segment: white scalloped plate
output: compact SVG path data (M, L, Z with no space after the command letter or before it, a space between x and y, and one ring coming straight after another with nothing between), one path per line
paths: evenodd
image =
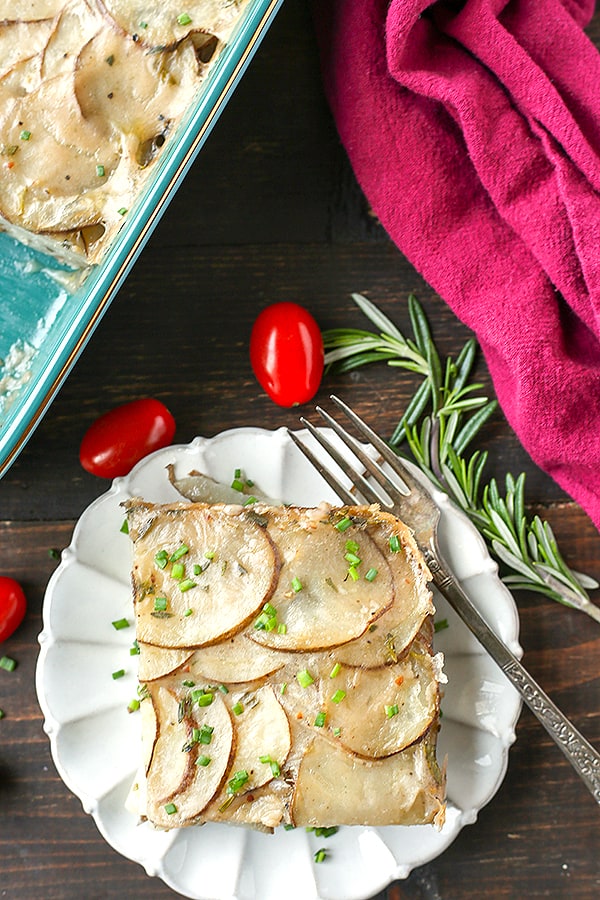
M435 646L445 654L448 679L442 705L443 715L438 758L448 760L448 809L446 825L439 833L432 826L402 827L345 827L327 841L328 858L316 865L312 856L324 841L301 829L269 835L224 824L162 832L142 824L124 806L138 764L139 716L127 713L127 705L136 695L136 658L128 653L134 638L133 627L116 631L111 621L132 616L129 577L131 555L129 540L120 530L124 516L121 503L132 495L163 503L179 497L167 479L165 467L174 462L178 476L194 468L228 484L238 466L269 496L305 506L336 498L291 442L285 430L232 429L210 439L197 438L190 444L166 448L144 459L126 478L116 479L110 490L89 506L76 525L73 538L47 588L36 678L38 695L55 764L67 787L78 797L110 845L181 894L195 900L295 900L363 900L443 852L464 825L474 823L479 809L493 797L502 782L520 708L518 695L442 598L436 596L437 618L447 619L450 627L438 633ZM511 596L498 579L497 570L475 528L440 494L442 548L468 594L494 629L518 656L518 615ZM111 674L125 668L125 676L114 681Z

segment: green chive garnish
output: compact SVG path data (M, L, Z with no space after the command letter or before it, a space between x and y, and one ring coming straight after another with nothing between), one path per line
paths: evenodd
M346 531L352 524L352 520L347 516L343 518L337 523L336 522L335 528L342 533Z
M354 566L350 566L348 570L348 575L351 579L351 580L355 582L359 580L359 574L357 568Z
M198 742L205 745L209 745L211 743L214 727L205 724L201 726L199 735Z
M211 761L211 757L210 757L206 755L200 755L196 761L196 766L200 766L205 767L209 765Z
M176 561L189 552L189 548L183 543L177 550L172 553L169 559L170 562L174 562Z
M165 611L167 608L167 602L168 602L166 597L157 597L154 601L154 611Z
M302 583L298 577L294 577L291 582L293 591L297 593L301 591L303 587Z
M333 729L333 734L335 737L339 737L341 734L341 728L337 727Z
M336 677L339 673L341 669L341 665L338 661L333 667L330 673L329 677L332 679Z
M434 630L436 633L440 631L444 630L449 627L448 619L442 619L434 622Z
M113 621L112 624L115 630L121 630L125 628L129 627L130 624L127 618L121 618L121 619Z
M325 860L327 856L327 852L324 848L320 848L320 849L316 851L314 855L314 859L315 863L321 863Z
M355 552L347 552L344 558L353 566L358 566L361 562L361 558L357 556Z
M96 173L98 177L104 177L105 175L105 167L102 165L97 165L96 168Z
M181 581L179 586L181 593L186 592L192 588L196 587L196 582L190 579L186 579Z
M181 581L185 573L185 568L183 564L178 562L174 562L172 566L171 571L171 577L175 580Z
M175 804L173 803L169 803L164 806L165 811L168 815L172 815L176 813L177 812L177 808Z
M313 678L307 669L299 671L296 677L301 687L305 688L309 686L315 682Z
M184 613L184 617L188 617L192 615L193 613L193 609L191 608L187 608Z
M127 707L128 712L131 713L139 710L140 706L140 701L135 698L130 701L130 702Z
M191 24L192 20L188 13L183 13L177 16L177 20L179 25L183 26Z
M385 713L387 718L391 718L398 714L399 710L397 703L392 705L387 705L383 708L385 708Z
M234 794L238 792L248 780L249 776L247 770L241 770L236 773L228 783L227 792L229 794Z
M202 707L206 707L212 704L214 698L214 694L210 692L202 692L197 699L198 706Z
M0 668L1 668L9 672L11 672L15 669L17 664L15 660L7 656L2 656L0 659Z
M112 673L112 676L113 680L117 680L125 675L125 671L123 668Z
M369 582L373 582L377 576L378 572L379 571L375 568L370 568L365 575L365 579Z
M168 554L166 550L162 549L155 554L154 560L156 564L160 569L164 569L168 562Z
M345 698L346 692L340 689L338 690L332 695L331 700L333 703L338 704Z
M277 629L278 633L283 635L287 634L287 625L284 623L282 623L278 625Z
M244 710L242 703L238 701L232 706L232 710L235 715L238 716L242 714Z
M397 535L392 535L389 540L389 547L392 552L399 552L400 548L400 543L399 539Z
M139 655L140 653L140 648L137 640L134 640L132 647L131 647L129 652L131 657L132 656Z
M22 130L20 134L20 139L23 141L28 141L31 137L31 132L27 130Z
M322 711L317 714L317 715L315 719L314 725L318 727L323 727L325 724L326 717L326 713Z
M129 534L129 529L128 520L126 519L125 518L120 528L120 532L124 534Z

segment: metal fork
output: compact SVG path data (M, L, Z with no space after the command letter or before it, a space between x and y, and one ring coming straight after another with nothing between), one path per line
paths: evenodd
M388 445L344 402L332 395L331 400L353 424L358 432L377 452L380 458L400 480L401 486L396 485L380 464L371 457L363 444L344 429L328 412L317 405L316 411L361 464L368 475L383 488L383 493L377 490L357 466L350 464L326 434L301 416L301 421L319 444L352 482L355 491L349 491L339 480L292 431L288 432L292 440L333 489L343 503L354 505L362 498L369 503L377 503L403 520L410 528L431 572L433 582L502 671L581 777L596 801L600 804L600 755L549 698L510 650L491 629L461 587L441 553L438 545L437 532L440 511L431 494L415 477Z

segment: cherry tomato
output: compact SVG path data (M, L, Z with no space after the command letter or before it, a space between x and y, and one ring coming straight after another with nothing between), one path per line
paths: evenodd
M266 307L258 316L252 329L250 341L250 360L256 378L269 397L276 403L284 407L289 407L308 402L314 396L320 384L324 363L324 349L320 329L311 314L304 307L292 302L279 302Z
M26 600L25 595L21 586L18 582L11 578L6 576L0 576L0 643L10 637L21 623L25 615L26 609Z
M150 453L172 443L175 431L175 421L168 409L158 400L150 398L143 398L116 407L102 415L89 427L84 436L80 448L80 462L84 469L97 476L110 479L128 474L135 464Z

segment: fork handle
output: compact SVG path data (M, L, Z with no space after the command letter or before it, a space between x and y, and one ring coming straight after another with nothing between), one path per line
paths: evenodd
M600 755L558 708L504 643L498 638L472 603L447 567L437 551L424 553L434 584L501 669L505 675L572 765L596 800L600 805Z

